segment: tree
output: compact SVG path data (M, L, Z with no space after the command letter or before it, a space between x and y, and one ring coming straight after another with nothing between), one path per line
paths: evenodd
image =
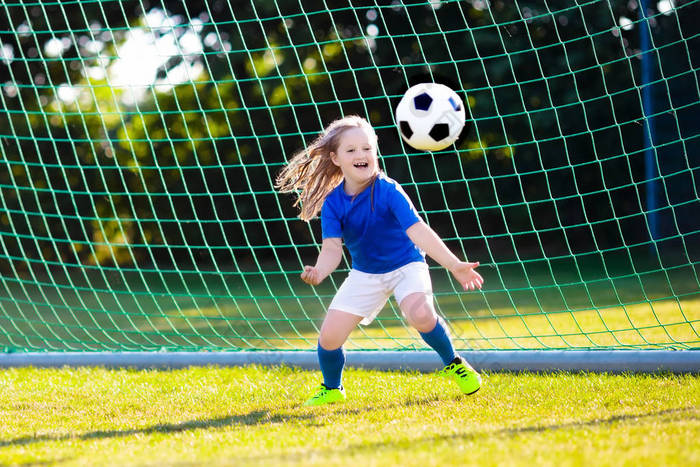
M233 7L231 2L122 2L4 4L0 81L3 85L1 122L3 166L2 223L4 257L75 263L185 265L285 258L292 250L284 246L313 243L308 226L287 220L295 216L290 202L273 195L272 180L287 156L340 114L357 113L368 117L379 132L384 163L390 174L420 193L420 207L439 220L446 192L460 238L521 232L524 240L513 249L537 246L536 228L563 229L564 236L551 241L565 251L568 235L590 248L590 229L567 228L592 221L591 210L607 202L607 218L639 212L639 161L631 154L639 150L641 109L635 33L618 27L621 18L638 18L634 2L573 3L555 13L541 2L441 2L407 6L364 1L327 10L326 1L256 2ZM421 80L443 81L462 91L473 121L457 145L461 156L405 157L391 114L404 89ZM679 4L678 15L653 17L655 38L690 38L696 27L687 20L698 7ZM615 222L599 224L596 235L615 244L641 238L638 230L621 235ZM698 56L682 42L657 58L663 69L684 53L690 70ZM629 195L608 200L600 193L625 183ZM610 169L625 178L617 182L609 178ZM552 220L546 225L534 224L544 217Z

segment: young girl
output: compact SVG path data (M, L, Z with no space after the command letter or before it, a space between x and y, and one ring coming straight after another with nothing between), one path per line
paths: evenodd
M366 120L357 116L349 116L333 122L305 149L296 154L279 174L275 184L281 192L300 192L295 206L301 205L300 219L309 222L321 210L322 246L315 266L305 266L300 279L313 286L320 284L341 262L343 241L348 248L352 261L351 271L333 299L321 328L317 348L323 383L305 404L315 406L344 400L346 396L341 380L345 359L343 345L351 332L359 324L370 324L393 292L404 317L420 334L427 344L437 352L446 366L440 374L454 379L464 394L472 394L480 388L482 378L463 358L456 354L444 323L437 315L433 305L432 286L425 258L426 253L442 266L448 269L465 290L481 289L484 280L475 269L480 264L461 261L448 249L440 238L421 218L401 186L378 169L376 133Z

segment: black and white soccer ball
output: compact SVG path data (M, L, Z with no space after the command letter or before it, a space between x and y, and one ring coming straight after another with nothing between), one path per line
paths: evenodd
M457 140L465 124L465 109L462 101L455 91L444 85L435 83L422 83L410 87L403 96L396 109L396 120L402 137L406 143L416 149L428 151L439 151L449 146Z

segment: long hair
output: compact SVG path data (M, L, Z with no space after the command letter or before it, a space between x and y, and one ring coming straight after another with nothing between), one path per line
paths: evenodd
M361 117L352 115L334 121L328 125L320 135L308 146L295 154L277 176L275 186L281 193L294 192L299 195L293 206L300 206L299 218L308 222L317 215L329 193L341 183L343 176L339 167L334 164L331 158L331 152L337 152L341 135L348 129L357 128L363 128L376 139L376 134L368 121Z

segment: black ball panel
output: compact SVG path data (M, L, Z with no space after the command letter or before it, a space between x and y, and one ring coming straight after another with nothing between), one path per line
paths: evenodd
M433 100L431 96L424 92L414 97L414 105L417 110L427 111L430 107Z
M434 125L429 133L430 137L436 141L442 140L448 137L450 133L450 129L448 123L438 123Z
M408 122L404 120L403 120L399 122L400 130L403 135L406 139L410 139L413 134L413 131L410 126Z

